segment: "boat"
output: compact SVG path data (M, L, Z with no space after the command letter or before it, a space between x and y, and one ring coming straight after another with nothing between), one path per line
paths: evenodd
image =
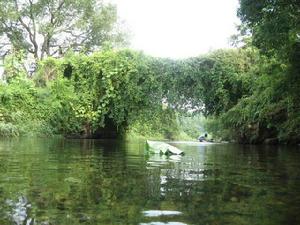
M180 155L184 154L184 152L177 148L169 144L159 141L152 141L146 140L147 148L150 153L159 154L170 155L168 154L176 155Z

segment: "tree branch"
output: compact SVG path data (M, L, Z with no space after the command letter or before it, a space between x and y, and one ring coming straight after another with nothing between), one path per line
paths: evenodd
M18 20L20 23L24 28L27 32L29 36L29 38L34 48L34 53L33 53L35 58L38 59L38 45L36 41L36 36L35 32L36 32L34 28L34 33L32 33L32 32L29 25L26 24L23 20L21 15L19 15ZM16 10L19 14L19 8L17 0L14 1L15 3ZM30 5L30 9L32 13L32 5ZM30 51L28 48L27 50L30 52ZM30 2L32 2L31 0ZM30 19L32 19L31 17ZM33 22L34 24L34 21Z

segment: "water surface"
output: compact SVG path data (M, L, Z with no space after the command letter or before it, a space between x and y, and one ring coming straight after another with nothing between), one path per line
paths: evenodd
M295 225L300 223L300 147L262 147L231 145L227 144L203 146L192 143L174 143L187 153L182 157L169 157L145 154L144 142L134 141L129 142L88 140L34 139L0 140L0 225L12 224L61 225L93 224L108 225L112 224L171 225L203 224L208 225L226 224L241 225L265 224L269 225L284 224Z

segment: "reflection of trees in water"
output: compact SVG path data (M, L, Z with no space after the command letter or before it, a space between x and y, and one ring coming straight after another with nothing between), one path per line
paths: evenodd
M300 204L299 188L300 184L299 151L293 149L245 147L228 145L224 146L211 146L207 148L185 147L187 154L180 159L175 160L171 158L147 158L147 163L140 152L141 147L138 143L106 142L87 140L52 140L23 139L11 141L0 142L0 225L12 224L7 213L12 211L12 207L7 204L7 199L17 203L19 196L26 196L32 208L28 211L28 218L35 218L35 222L49 221L55 224L137 224L142 221L148 222L141 212L145 210L172 210L184 213L176 217L176 221L180 221L185 223L224 224L300 224L298 215Z
M299 224L300 217L297 214L300 208L300 201L299 188L300 182L300 169L298 163L300 159L300 155L282 149L254 147L245 147L228 145L226 146L210 146L209 148L199 149L190 157L183 157L181 162L150 169L148 182L156 182L151 184L155 192L148 193L152 199L160 199L156 206L160 208L162 204L173 207L182 212L184 216L194 223L213 224L281 224L281 221L285 221L285 224Z
M31 216L35 218L37 222L48 221L54 224L77 224L81 223L92 224L100 223L105 224L113 224L122 221L122 224L133 224L138 221L143 203L143 195L145 188L145 179L144 175L134 168L132 170L127 164L127 157L124 150L125 146L121 143L116 143L100 142L89 140L62 141L58 140L53 142L43 141L31 143L30 145L30 141L15 143L11 148L12 152L11 154L16 160L19 176L25 178L18 185L12 185L7 182L3 183L0 187L4 192L1 199L1 203L7 199L17 199L19 194L22 193L27 196L32 206ZM8 162L2 165L6 168L11 169L13 162ZM1 224L10 224L8 218L1 221ZM15 175L13 170L9 176ZM133 176L136 179L126 179ZM27 146L24 149L19 146ZM4 160L2 156L0 161ZM0 208L3 209L2 204Z

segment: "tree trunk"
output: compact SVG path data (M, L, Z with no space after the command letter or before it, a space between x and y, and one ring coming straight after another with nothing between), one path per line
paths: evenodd
M84 126L84 138L91 138L92 136L92 128L90 122L86 122Z

